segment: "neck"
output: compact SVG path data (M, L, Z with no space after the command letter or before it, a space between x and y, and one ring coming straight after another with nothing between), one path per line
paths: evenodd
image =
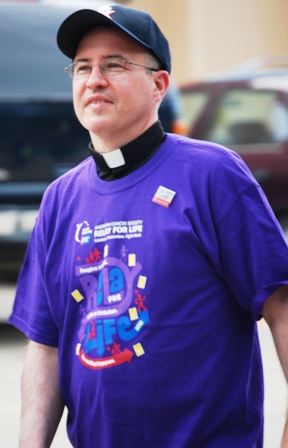
M132 172L146 162L157 150L166 137L160 122L158 121L142 134L135 139L113 151L101 154L94 149L93 145L90 145L90 152L96 164L98 174L101 179L110 181L120 178Z
M91 141L93 145L94 150L99 153L103 154L111 152L128 144L136 139L147 131L158 119L156 116L155 120L151 120L140 127L133 127L133 129L122 132L120 136L116 134L114 134L112 130L108 136L104 136L100 134L94 134L90 132Z

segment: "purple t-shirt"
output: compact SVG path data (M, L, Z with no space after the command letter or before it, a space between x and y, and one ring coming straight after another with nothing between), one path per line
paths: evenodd
M69 412L68 432L72 445L79 448L98 446L102 448L261 448L263 435L263 378L256 322L260 315L264 300L282 284L288 284L288 251L283 235L259 186L239 157L231 151L211 143L195 141L175 135L169 135L163 145L147 163L136 171L119 180L104 182L97 175L94 161L89 158L52 184L46 191L19 280L16 300L10 322L32 339L40 343L59 347L60 387Z

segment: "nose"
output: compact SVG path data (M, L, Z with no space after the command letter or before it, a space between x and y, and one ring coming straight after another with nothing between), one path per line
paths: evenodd
M86 80L86 86L89 88L94 88L100 86L102 87L107 85L108 84L107 77L103 74L100 66L98 65L96 65L92 67L91 75L90 73L89 77Z

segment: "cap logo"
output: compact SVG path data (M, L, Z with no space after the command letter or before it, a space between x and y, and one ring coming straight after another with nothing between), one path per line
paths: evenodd
M104 15L108 18L112 20L112 16L111 18L110 15L116 12L111 6L104 6L100 8L99 7L98 12L99 12Z

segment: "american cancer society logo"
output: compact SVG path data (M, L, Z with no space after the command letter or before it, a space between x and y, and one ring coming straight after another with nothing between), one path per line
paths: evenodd
M87 221L83 221L83 222L76 224L76 229L75 238L76 242L80 243L81 244L87 244L90 242L92 235L93 232L88 222Z

